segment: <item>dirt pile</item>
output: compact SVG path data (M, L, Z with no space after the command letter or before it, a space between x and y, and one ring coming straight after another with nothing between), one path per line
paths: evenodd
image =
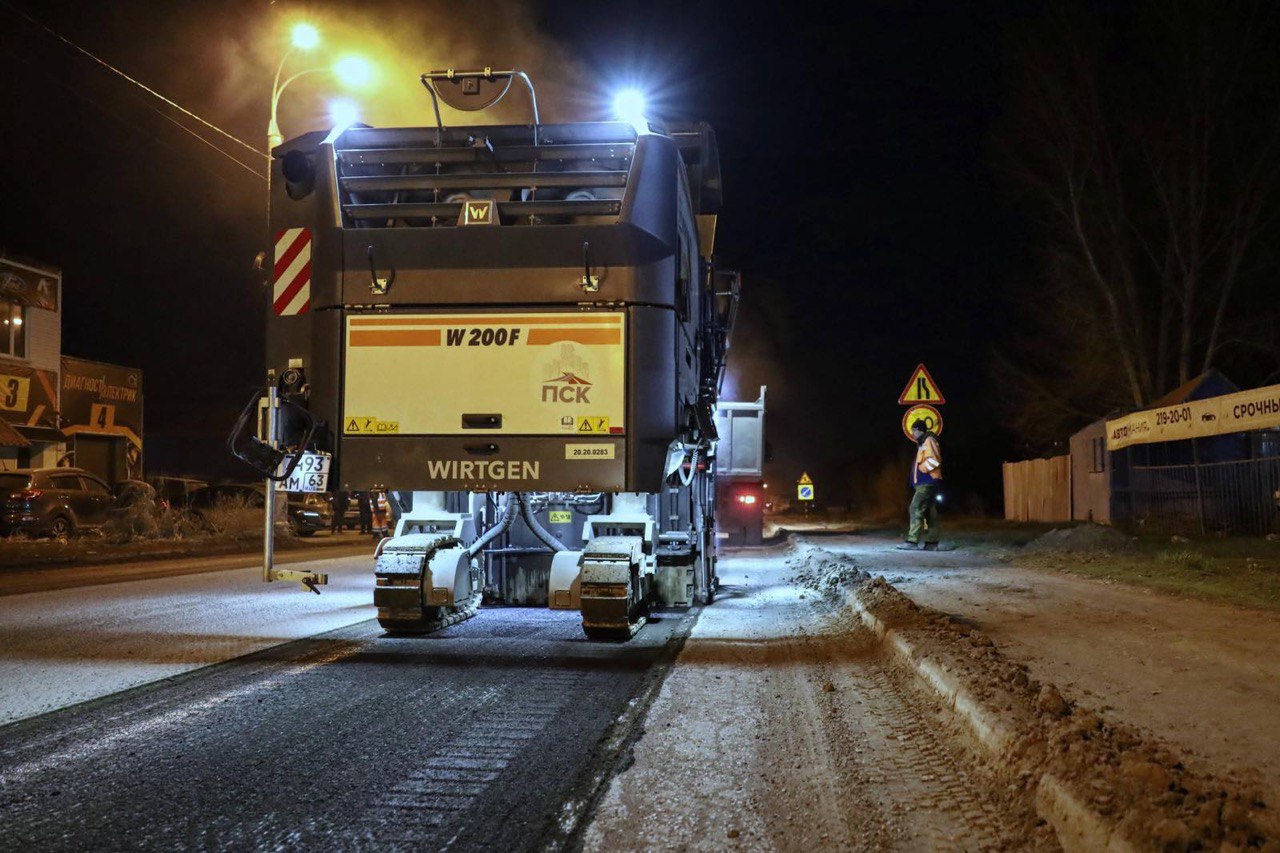
M995 772L1030 797L1052 778L1114 835L1140 849L1262 849L1280 852L1280 811L1267 792L1243 779L1203 775L1188 770L1168 747L1130 727L1074 705L1056 686L1031 679L1025 666L1007 660L984 633L941 613L918 606L881 577L871 578L845 558L800 543L790 556L799 580L825 592L831 586L853 590L864 608L909 643L915 663L928 662L963 690L1000 734L985 739ZM1082 547L1084 542L1111 543L1115 539L1094 525L1045 534L1068 547ZM993 741L1001 744L994 754L989 751Z
M1041 535L1027 545L1025 550L1029 552L1050 553L1075 553L1120 552L1130 550L1136 547L1136 541L1117 530L1111 527L1095 524L1085 524L1078 526L1053 529Z
M853 561L801 542L792 534L787 543L786 563L792 572L791 582L832 598L839 595L853 584L869 580L870 575L858 568Z

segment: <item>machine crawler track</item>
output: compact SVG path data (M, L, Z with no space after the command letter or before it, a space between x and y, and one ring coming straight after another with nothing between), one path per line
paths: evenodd
M405 609L379 609L378 622L387 633L395 635L420 635L439 630L469 619L478 611L482 596L477 592L461 605L453 607L421 607L416 612Z

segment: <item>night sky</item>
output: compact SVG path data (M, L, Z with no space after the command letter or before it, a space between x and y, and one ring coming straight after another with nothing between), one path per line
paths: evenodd
M369 54L383 65L380 93L355 96L373 124L427 124L430 118L415 75L432 67L511 64L528 69L539 87L545 120L608 118L608 92L627 83L650 90L658 117L708 119L718 130L726 191L717 247L722 263L742 270L745 290L741 324L733 343L730 396L753 400L759 384L769 385L770 480L783 488L808 469L825 499L843 503L856 479L907 454L896 397L918 361L926 362L948 398L944 439L951 494L977 493L997 509L1000 461L1013 446L1002 430L991 377L991 355L1016 320L1009 297L1029 278L1023 224L998 193L989 163L991 129L1003 105L1002 10L994 3L861 2L844 5L838 22L821 6L728 3L578 2L527 4L361 3L356 11L339 4L60 2L13 1L13 5L242 139L263 147L272 72L287 43L287 21L299 10L315 20L329 40ZM265 182L177 126L180 121L256 169L253 155L182 116L10 12L0 1L0 190L5 202L0 248L64 269L64 353L142 367L146 375L148 464L152 472L243 475L219 444L262 370L262 287L250 264L264 242ZM316 75L285 94L280 118L286 137L325 125L320 109L332 86ZM501 118L521 120L522 102Z

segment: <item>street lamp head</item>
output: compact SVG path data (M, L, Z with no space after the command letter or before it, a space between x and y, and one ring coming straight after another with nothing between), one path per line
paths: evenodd
M294 25L291 32L291 39L293 46L303 50L310 50L318 46L320 38L317 29L313 26L307 23L299 23Z
M351 88L362 88L370 84L374 75L373 65L363 57L353 55L344 57L335 63L332 70L334 74L342 85Z

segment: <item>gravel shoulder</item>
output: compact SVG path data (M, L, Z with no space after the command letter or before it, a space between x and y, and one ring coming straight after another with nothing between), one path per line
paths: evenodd
M874 638L845 607L791 581L783 548L735 552L719 563L725 589L714 604L705 608L652 706L629 767L612 781L584 835L584 849L633 850L667 849L838 850L1051 848L1054 843L1025 800L1013 798L967 753L937 705L881 653Z
M822 539L822 548L853 557L866 572L882 575L914 601L979 629L992 639L1007 658L1027 666L1031 678L1058 686L1082 707L1125 721L1169 743L1194 767L1205 772L1238 774L1280 788L1280 671L1280 614L1207 602L1074 575L1002 562L988 551L963 547L949 552L900 552L892 549L895 540L865 536Z

